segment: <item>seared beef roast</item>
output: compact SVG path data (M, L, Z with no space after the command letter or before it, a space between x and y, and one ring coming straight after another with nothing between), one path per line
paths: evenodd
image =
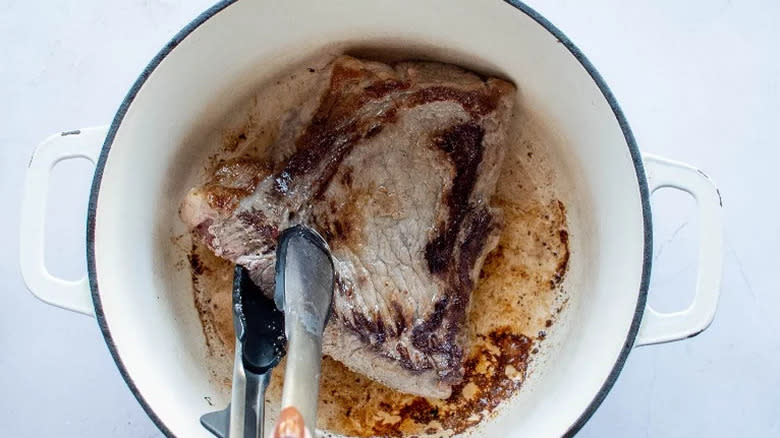
M462 361L465 345L465 323L470 297L486 254L496 246L501 213L489 205L499 173L515 90L511 84L497 79L484 80L457 67L435 63L409 62L390 66L344 56L336 59L322 72L318 92L304 105L291 111L284 117L268 163L242 158L223 163L205 185L191 190L180 208L181 217L214 253L248 268L254 281L272 295L276 239L281 230L299 222L315 227L330 244L338 273L333 312L325 334L324 352L362 374L404 392L444 399L463 376Z

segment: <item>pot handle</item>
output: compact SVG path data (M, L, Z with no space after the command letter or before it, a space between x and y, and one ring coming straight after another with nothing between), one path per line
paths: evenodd
M706 329L713 320L719 299L723 260L723 225L721 212L722 202L719 191L712 180L701 171L688 165L651 155L643 155L651 195L660 188L670 187L689 193L696 199L700 225L698 263L695 294L692 302L687 309L678 312L660 313L647 304L635 346L656 344L689 338L697 335Z
M89 282L86 275L78 281L65 280L54 276L46 268L44 258L45 238L45 220L51 170L59 161L76 158L85 158L96 164L108 127L91 128L64 132L50 136L36 148L29 163L24 183L21 213L20 242L20 259L21 271L25 284L32 294L46 303L69 310L88 315L94 314Z

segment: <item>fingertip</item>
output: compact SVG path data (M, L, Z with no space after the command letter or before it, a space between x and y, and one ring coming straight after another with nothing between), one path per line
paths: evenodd
M273 438L307 438L307 433L302 415L295 407L290 406L283 409L280 414L279 419L273 433Z

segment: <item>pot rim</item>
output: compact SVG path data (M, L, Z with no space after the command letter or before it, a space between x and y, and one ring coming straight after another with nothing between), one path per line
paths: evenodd
M560 30L535 10L519 0L503 0L535 21L553 35L576 59L593 79L612 110L622 131L632 159L640 192L643 219L644 239L643 264L637 303L630 328L618 358L605 381L585 410L569 428L563 437L573 437L592 416L601 404L615 383L632 348L641 323L646 303L652 262L652 226L648 184L641 155L629 125L615 97L598 71L572 41ZM121 103L112 121L98 160L92 184L88 207L86 248L89 283L97 321L111 355L127 385L148 416L166 437L176 437L146 401L128 372L118 352L104 314L97 282L95 256L95 226L98 196L107 157L119 128L129 107L142 87L155 69L172 50L203 23L239 0L222 0L203 12L180 30L155 56L141 73Z

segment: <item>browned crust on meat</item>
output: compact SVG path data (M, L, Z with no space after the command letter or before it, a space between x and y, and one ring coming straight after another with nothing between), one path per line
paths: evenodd
M464 243L460 249L458 260L450 264L448 284L451 285L448 293L437 302L431 315L422 323L414 327L412 333L412 344L421 351L430 354L438 354L445 358L451 366L441 377L444 381L456 383L463 377L463 368L459 366L464 353L457 338L465 321L469 303L470 293L474 286L471 276L472 269L478 258L482 255L488 239L497 225L494 217L488 209L483 208L477 211L470 212L471 222L466 226ZM444 320L448 325L444 327L445 339L440 339L435 332L440 329Z
M362 105L357 101L355 93L346 93L352 84L359 81L363 75L361 70L352 69L337 63L333 68L329 86L309 125L296 142L298 150L288 161L282 171L277 174L275 188L279 196L286 195L296 178L319 167L322 161L326 161L326 168L317 184L316 192L321 193L327 185L344 157L358 139L356 122L349 117Z
M433 145L445 153L453 164L455 169L455 175L453 179L451 188L444 198L449 209L448 222L438 227L436 234L426 245L425 256L432 274L442 274L450 262L460 229L462 223L468 210L469 199L473 190L478 173L479 166L482 160L484 129L473 121L454 126L434 136L432 140Z
M258 232L259 235L265 239L271 241L275 241L279 235L279 231L277 226L270 224L263 212L256 209L252 209L238 213L237 217L244 225L253 229Z
M217 163L211 176L203 188L206 193L206 199L210 207L224 215L232 213L238 205L241 199L251 194L262 178L269 170L269 166L255 159L247 157L240 157L224 161ZM252 174L251 178L245 177Z

